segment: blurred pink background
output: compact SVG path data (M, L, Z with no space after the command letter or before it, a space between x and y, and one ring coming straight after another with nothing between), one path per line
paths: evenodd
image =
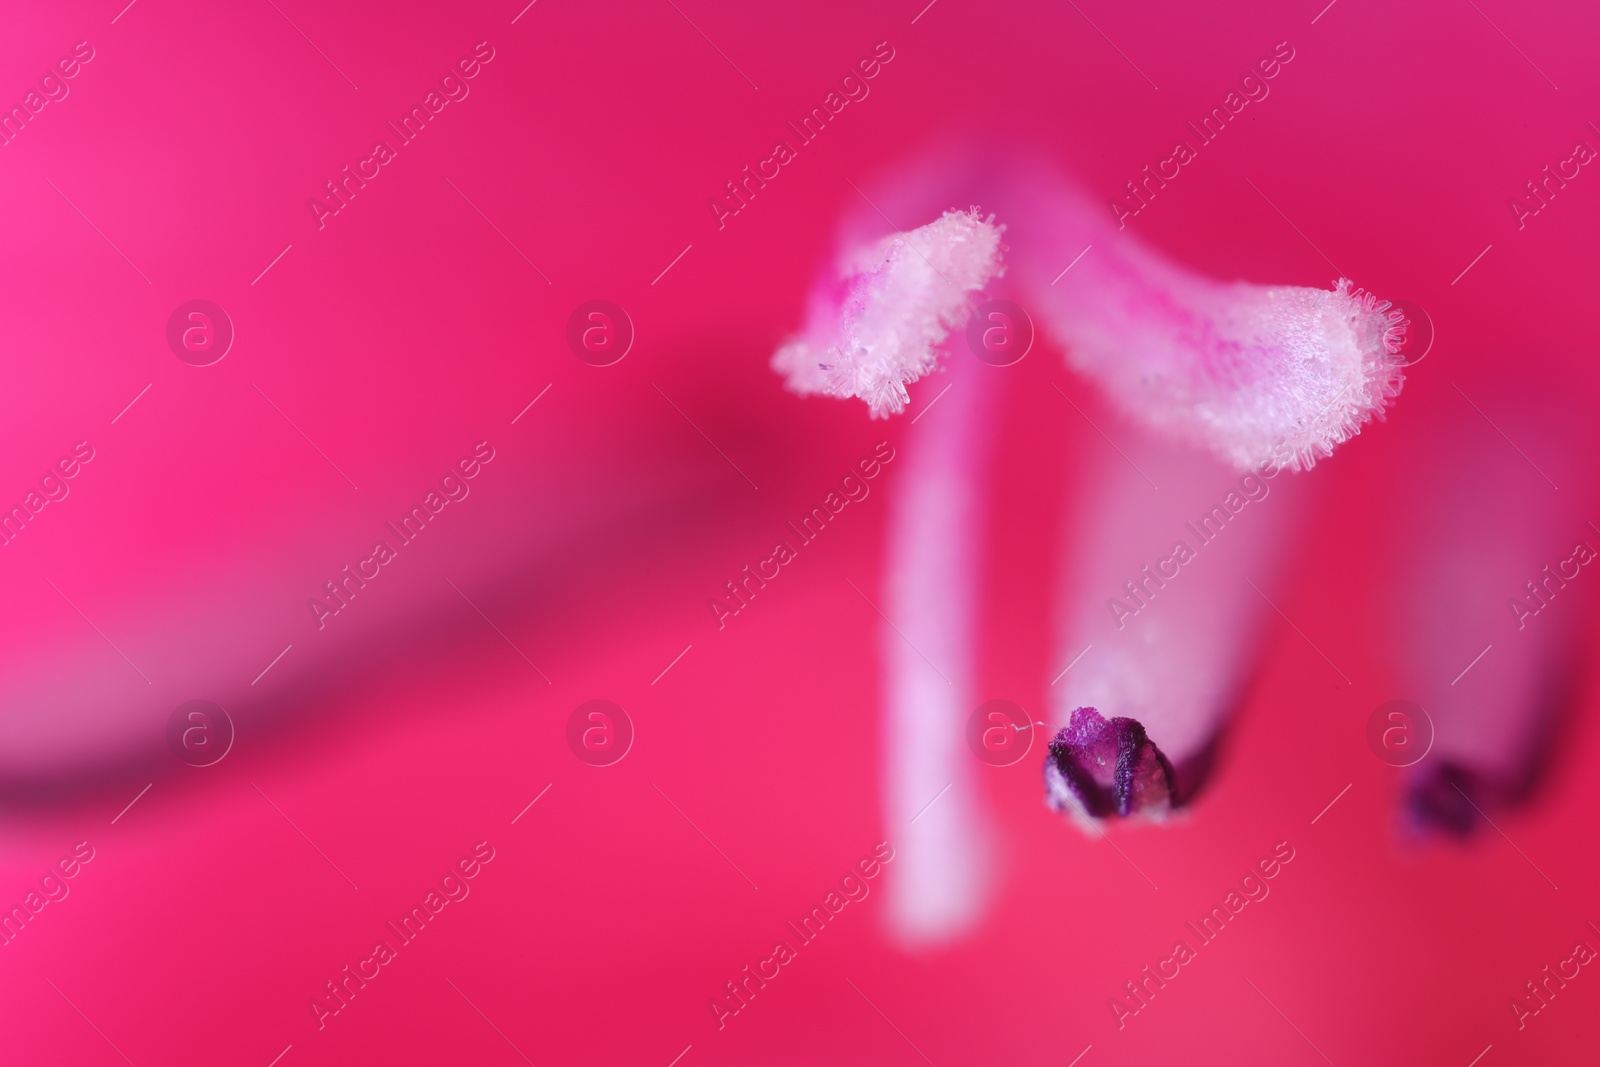
M0 152L6 359L0 362L0 499L16 503L80 440L95 456L0 554L0 904L18 903L81 840L94 856L0 953L8 1063L494 1063L580 1064L1461 1064L1588 1063L1600 983L1587 969L1519 1033L1507 1000L1598 932L1594 696L1584 690L1536 801L1466 844L1409 840L1395 817L1400 777L1365 748L1367 714L1396 696L1382 555L1387 521L1430 477L1406 459L1439 436L1492 433L1451 384L1487 407L1513 392L1569 408L1593 396L1593 263L1600 199L1587 168L1521 230L1507 200L1596 131L1595 12L1578 3L1266 4L819 3L789 10L708 2L319 5L113 2L12 8L0 24L0 101L17 103L81 41L94 55ZM787 395L766 360L799 318L836 221L873 177L952 128L1048 152L1109 200L1285 40L1296 59L1130 226L1183 262L1218 276L1326 287L1335 275L1428 308L1440 336L1392 415L1313 473L1323 491L1286 612L1351 682L1287 625L1279 628L1206 793L1177 826L1110 829L1118 853L1044 809L1037 753L1007 769L980 767L998 860L995 896L977 933L941 950L906 952L885 936L881 888L895 864L721 1030L708 1004L897 829L880 818L879 617L855 590L878 590L892 462L861 503L720 632L705 604L880 441L902 442L906 419L870 424L863 407ZM1044 712L1057 542L1074 506L1072 457L1105 442L1050 386L1057 383L1109 430L1118 423L1044 341L1006 377L992 471L980 689ZM1296 851L1270 893L1119 1031L1107 1004L1281 840ZM495 452L460 500L320 632L304 604L484 440ZM895 50L870 89L720 231L706 203L882 41ZM309 1004L483 840L494 850L469 888L321 1029ZM309 204L482 41L494 58L322 229ZM566 350L567 316L593 297L620 303L638 332L626 359L597 369ZM591 698L626 708L637 736L621 763L587 767L566 747L567 716ZM167 716L192 698L221 704L237 730L226 759L192 768L167 750ZM167 317L191 298L223 307L237 334L221 362L195 368L166 347ZM1556 452L1534 457L1555 471L1593 458ZM916 410L943 387L937 377L911 388Z

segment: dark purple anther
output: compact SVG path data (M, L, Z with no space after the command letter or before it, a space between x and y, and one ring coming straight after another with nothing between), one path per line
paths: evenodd
M1147 736L1144 727L1135 719L1119 717L1106 720L1094 708L1080 707L1073 711L1069 724L1058 732L1049 745L1045 771L1048 802L1053 808L1095 818L1138 814L1160 819L1177 805L1174 769L1168 759Z

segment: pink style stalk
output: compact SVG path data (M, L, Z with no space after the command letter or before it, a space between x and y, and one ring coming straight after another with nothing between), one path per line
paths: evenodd
M974 773L980 769L966 749L963 724L978 701L975 654L980 617L982 560L987 527L983 494L999 382L969 362L951 368L954 385L936 409L907 429L900 488L890 499L888 541L896 562L884 580L884 613L896 626L880 629L885 728L884 805L886 822L897 836L899 872L886 883L891 927L902 942L910 945L938 939L968 926L981 912L987 889L990 851Z
M982 913L985 839L961 726L975 699L973 649L980 553L982 457L986 455L993 383L969 372L947 402L946 417L913 426L901 492L892 505L889 539L895 564L884 583L884 610L899 625L885 625L880 636L885 665L884 700L888 738L883 779L886 818L895 831L903 875L888 882L890 924L902 941L911 945L948 937ZM909 397L905 387L938 367L940 344L966 317L972 296L1000 272L1000 226L972 211L949 211L912 233L867 239L883 227L876 213L864 213L842 244L846 253L810 297L806 333L782 345L771 362L795 393L864 399L873 418L903 412ZM937 796L938 812L922 819L920 810Z
M1079 531L1084 541L1118 532L1128 548L1083 558L1072 596L1091 598L1095 612L1147 563L1167 555L1184 521L1202 514L1227 475L1223 466L1192 450L1196 445L1240 469L1305 469L1379 414L1399 391L1405 322L1398 312L1341 281L1331 291L1215 282L1185 270L1115 228L1106 210L1046 168L1022 165L1002 172L970 162L987 154L924 161L871 200L843 230L844 253L814 289L803 334L780 348L772 363L797 393L863 398L875 417L904 410L907 385L938 367L939 348L1007 258L1037 315L1066 347L1070 361L1152 436L1137 451L1171 483L1160 503L1138 497L1150 487L1112 486L1112 473ZM1060 734L1051 751L1051 801L1089 819L1104 814L1163 814L1193 791L1158 746L1169 745L1193 780L1250 669L1268 604L1245 580L1250 565L1271 596L1292 507L1263 507L1179 581L1129 638L1107 637L1098 665L1087 662L1066 692L1093 693L1113 719L1102 728L1087 712ZM966 661L975 552L970 515L952 520L952 500L964 509L982 496L970 452L949 453L930 426L906 446L909 452L940 450L946 459L908 460L888 550L887 591L895 608L899 591L916 589L918 640ZM907 700L923 691L927 664L897 652L888 660L885 811L892 820L926 802L925 785L959 780L962 698ZM953 937L978 918L982 895L942 880L979 853L974 802L952 790L939 816L968 831L908 842L901 876L891 885L892 924L911 941ZM937 433L972 442L987 434L980 402L946 411ZM1068 642L1104 630L1108 617L1067 613ZM1064 254L1088 247L1067 285L1051 285ZM884 220L927 220L929 224L885 239ZM1148 716L1156 732L1130 731L1125 711ZM907 727L945 734L942 742L908 742ZM1193 676L1168 672L1162 662L1209 667ZM928 541L953 536L961 547L933 552ZM943 211L952 199L995 211ZM1107 764L1108 743L1135 756Z

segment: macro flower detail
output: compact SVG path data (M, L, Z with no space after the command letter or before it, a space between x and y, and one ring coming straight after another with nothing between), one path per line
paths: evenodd
M1074 480L1093 506L1063 524L1058 649L1062 662L1088 656L1049 696L1068 724L1051 743L1045 770L1047 803L1085 825L1111 818L1161 819L1194 798L1267 642L1310 496L1299 486L1281 486L1273 503L1242 514L1247 501L1264 501L1278 473L1306 470L1387 410L1403 384L1409 321L1404 310L1339 278L1330 290L1214 280L1177 263L1117 227L1100 203L1051 166L1024 160L1001 166L971 152L919 161L902 170L841 228L839 269L819 280L810 297L804 334L780 347L771 362L793 392L862 399L875 419L902 412L910 399L905 387L939 367L941 345L1000 276L1074 368L1126 419L1118 448L1073 456ZM983 458L996 432L1001 379L972 360L953 359L947 368L952 394L934 419L910 428L887 536L886 616L900 621L884 636L884 721L891 738L883 793L887 819L910 819L943 786L943 820L908 830L900 875L888 888L892 925L908 944L947 939L977 920L986 891L984 823L958 738L974 693L977 635L969 619L980 590L989 477ZM956 189L980 196L995 214L947 211L911 232L879 237L888 218L925 218ZM1058 264L1076 248L1070 279Z
M9 169L0 466L0 959L8 1025L0 1065L591 1063L595 1067L1240 1064L1496 1067L1594 1063L1600 985L1600 567L1600 381L1594 236L1600 229L1600 120L1592 98L1600 3L943 3L646 3L617 18L591 4L19 4L6 41L21 71L0 124Z

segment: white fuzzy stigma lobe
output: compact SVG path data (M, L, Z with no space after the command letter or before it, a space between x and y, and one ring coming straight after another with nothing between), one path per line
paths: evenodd
M1035 302L1048 329L1065 346L1071 365L1101 386L1126 415L1167 437L1205 447L1240 469L1307 470L1383 413L1401 391L1405 363L1400 353L1408 324L1400 310L1341 279L1330 289L1213 282L1126 241L1077 273L1071 288L1037 287Z
M870 246L852 251L840 264L838 286L814 295L805 333L784 343L771 362L795 393L863 398L875 419L904 411L909 399L905 386L936 369L939 345L966 320L972 295L1002 272L1000 238L1005 227L973 210L948 212L916 230L887 237Z
M1299 305L1298 314L1283 314L1283 375L1275 384L1284 414L1281 425L1259 422L1223 448L1238 466L1260 457L1269 437L1273 437L1267 462L1284 469L1310 469L1318 458L1331 456L1334 448L1360 433L1362 425L1374 418L1381 419L1404 385L1404 362L1399 353L1410 324L1399 309L1340 278L1332 292L1303 289L1268 291ZM1300 329L1289 329L1298 320Z

